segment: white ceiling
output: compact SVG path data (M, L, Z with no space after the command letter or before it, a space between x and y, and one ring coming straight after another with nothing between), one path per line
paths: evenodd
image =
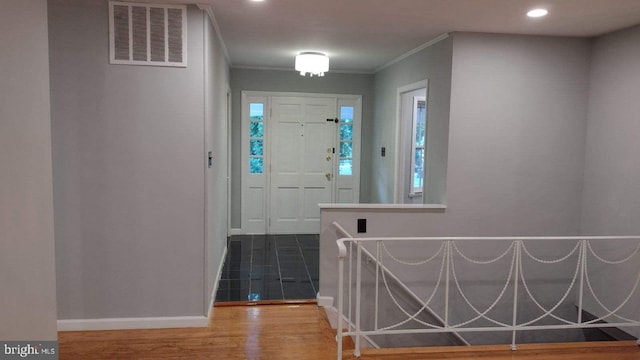
M211 5L233 67L293 69L294 57L300 51L318 51L327 53L331 60L331 71L373 72L409 51L443 34L456 31L464 31L589 37L640 24L640 0L376 0L267 0L260 2L245 0L206 0L199 2ZM533 7L545 7L551 12L547 17L538 19L526 18L525 13Z

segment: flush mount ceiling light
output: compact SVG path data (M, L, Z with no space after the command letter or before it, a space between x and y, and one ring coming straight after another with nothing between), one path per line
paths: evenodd
M329 60L328 56L322 53L314 52L302 52L296 56L295 61L295 70L300 72L300 75L305 76L307 73L311 76L324 76L324 73L329 70Z
M548 14L548 10L541 8L537 8L539 9L534 9L529 11L527 14L528 17L535 18L543 17L547 15Z

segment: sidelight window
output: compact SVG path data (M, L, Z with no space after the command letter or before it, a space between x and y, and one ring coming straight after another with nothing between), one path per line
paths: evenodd
M411 194L420 194L423 192L424 182L425 148L426 122L426 97L413 97L413 129L411 157Z
M264 103L250 103L249 146L249 174L262 174L264 170Z
M340 109L339 136L339 175L348 176L353 175L353 132L354 106L341 106Z

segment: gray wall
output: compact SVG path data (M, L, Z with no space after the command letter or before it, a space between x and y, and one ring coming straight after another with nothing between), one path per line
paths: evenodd
M47 21L47 9L45 0L9 0L0 3L0 91L0 207L0 285L1 293L0 320L0 337L3 341L56 340L56 315L52 178Z
M58 306L58 319L176 316L205 315L205 232L204 159L205 147L203 13L191 6L188 15L188 68L108 65L108 4L106 0L50 0L49 5L49 22L54 180L54 194Z
M368 141L372 144L369 155L371 159L370 176L372 183L370 190L370 198L372 203L392 203L394 199L394 184L396 153L397 88L429 78L429 83L427 107L428 111L427 137L426 141L427 151L425 187L425 201L432 203L444 203L446 190L447 152L451 82L452 47L453 39L449 37L375 74L374 118L372 134ZM381 147L386 147L386 157L381 157Z
M586 127L590 42L586 39L459 33L453 37L453 67L447 184L447 210L338 209L322 212L320 283L320 294L333 297L336 278L336 235L330 224L336 220L354 235L357 218L367 218L369 236L465 236L574 235L579 232ZM397 96L395 86L389 86L385 93L393 98Z
M640 163L638 156L640 149L638 138L640 131L638 94L640 90L640 26L598 38L594 42L592 56L586 144L586 156L581 228L581 235L640 235ZM632 279L637 275L638 261L637 255L631 261L621 265L604 269L595 268L591 281L596 290L605 289L608 293L603 303L613 309L625 300L633 285ZM623 259L633 252L637 245L635 240L632 244L621 242L608 242L595 248L599 255L609 259ZM588 298L584 303L592 313L603 315L603 309ZM637 306L628 306L622 309L632 318L637 317ZM630 299L630 304L638 304L640 297L636 296ZM638 329L625 329L632 334L638 335ZM598 261L589 266L599 266Z
M638 138L640 131L640 103L637 98L640 91L640 26L595 39L593 50L589 99L584 192L581 233L587 235L636 235L640 233L640 223L637 218L640 213L640 162L637 157L640 152L640 142Z
M241 176L241 91L264 91L287 92L345 94L362 95L362 128L361 171L360 202L369 202L370 184L371 163L369 155L371 151L370 142L365 140L372 137L373 101L373 75L365 74L328 73L323 77L301 77L298 72L292 71L252 70L248 69L231 69L232 107L233 124L232 129L232 190L231 194L232 202L231 216L232 220L232 228L241 228L241 186L240 182Z
M227 90L229 86L229 67L214 28L207 16L204 12L205 18L205 77L205 133L206 153L211 151L213 155L212 167L206 170L206 183L207 213L205 214L207 234L207 252L205 300L205 306L209 306L212 293L216 283L220 264L224 261L223 257L226 244L228 220L227 197L228 136L227 105Z
M461 33L456 33L454 41L447 193L448 205L447 215L451 217L456 233L475 235L487 234L524 235L570 235L579 232L588 95L590 43L588 39Z

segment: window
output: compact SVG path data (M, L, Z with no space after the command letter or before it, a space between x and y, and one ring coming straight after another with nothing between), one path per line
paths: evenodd
M423 191L424 182L425 146L426 124L426 97L413 97L413 125L412 138L411 161L411 194L421 194Z
M349 176L353 175L353 132L354 106L340 106L339 139L339 169L338 174L344 176Z
M264 168L264 103L250 103L249 110L250 114L249 135L249 174L263 174Z
M180 5L156 5L122 2L113 1L109 3L110 49L110 64L117 64L186 67L186 31L187 27L186 6Z

